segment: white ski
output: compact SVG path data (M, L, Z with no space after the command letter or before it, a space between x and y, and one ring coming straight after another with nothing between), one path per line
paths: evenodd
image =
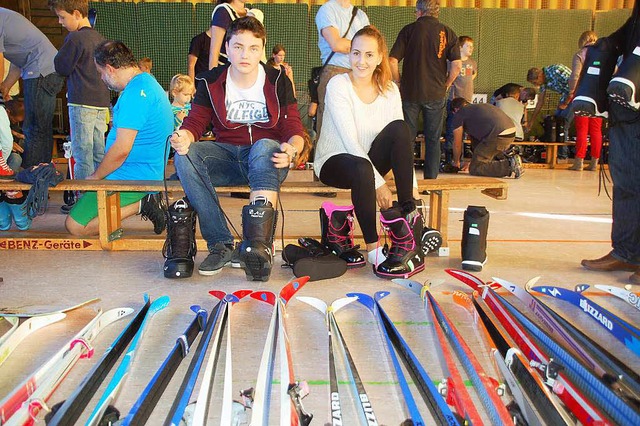
M623 300L632 306L639 310L640 310L640 298L637 294L623 288L613 286L603 285L595 285L594 287L609 293Z
M0 317L29 317L54 314L55 313L63 313L83 307L87 305L92 304L101 300L100 298L94 298L71 306L53 307L49 305L31 305L16 307L4 307L0 308Z
M0 348L8 338L14 333L17 328L19 324L19 318L17 317L4 317L5 320L11 324L11 328L1 336L0 337Z
M32 333L41 328L66 318L66 314L62 313L57 313L53 314L33 317L28 319L15 330L0 346L0 367L4 362L22 341Z

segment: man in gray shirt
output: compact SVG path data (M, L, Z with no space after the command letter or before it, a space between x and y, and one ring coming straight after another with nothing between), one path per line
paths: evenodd
M11 63L8 75L0 85L0 92L4 99L9 99L9 89L19 78L23 79L25 118L23 125L23 130L26 137L26 143L23 159L23 167L27 168L42 162L50 162L52 157L53 137L53 118L56 94L61 90L64 82L63 78L55 73L54 60L57 51L48 38L29 21L25 17L14 11L0 7L0 75L4 75L4 57Z

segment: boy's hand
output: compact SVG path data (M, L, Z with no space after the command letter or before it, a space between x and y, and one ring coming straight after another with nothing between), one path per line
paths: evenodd
M175 150L177 154L182 155L187 155L190 146L193 141L193 137L189 131L183 130L175 130L170 139L171 147Z
M24 149L18 144L14 142L13 143L13 147L12 151L20 153L24 153Z
M289 168L292 162L295 155L295 148L290 144L285 142L285 143L280 144L280 148L281 152L273 154L272 160L274 167L279 168Z

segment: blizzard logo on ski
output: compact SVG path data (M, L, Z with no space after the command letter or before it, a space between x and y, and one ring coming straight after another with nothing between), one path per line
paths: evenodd
M371 426L377 426L378 424L371 404L369 401L367 394L360 394L359 397L361 404L366 416L367 424Z
M639 309L640 309L640 298L634 293L629 292L628 294L628 298L627 299L628 303L634 306Z
M588 303L585 299L580 299L580 306L585 312L589 314L603 325L612 331L613 327L612 322L601 313L597 309L590 305Z
M341 426L343 425L342 421L342 417L340 403L340 398L338 392L331 392L331 406L332 422L332 426Z
M248 212L249 215L253 218L263 218L265 213L265 211L257 210L250 208Z

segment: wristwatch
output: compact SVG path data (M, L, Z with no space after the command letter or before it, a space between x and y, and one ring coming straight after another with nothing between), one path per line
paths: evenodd
M294 162L296 159L298 155L298 152L296 148L293 144L289 144L292 146L294 153L292 157L291 158L291 162Z

